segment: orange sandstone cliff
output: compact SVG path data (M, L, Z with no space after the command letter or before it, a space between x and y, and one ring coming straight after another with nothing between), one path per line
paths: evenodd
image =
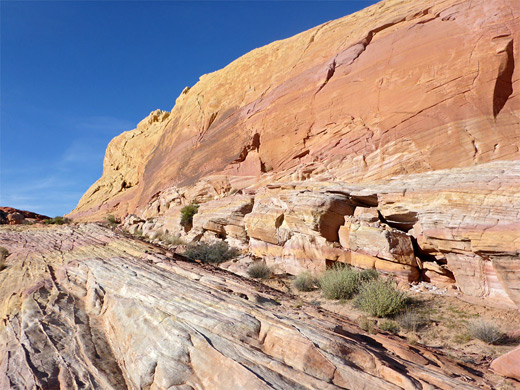
M357 13L250 52L217 72L202 76L196 85L183 91L171 112L154 111L133 130L116 137L107 147L103 176L87 191L70 217L79 220L98 220L110 213L125 218L124 225L129 231L141 231L150 237L160 233L173 234L191 241L223 239L292 274L308 269L320 272L333 262L343 262L364 268L373 268L409 282L420 280L455 287L467 295L491 298L513 307L520 307L520 70L515 61L520 51L520 2L513 0L461 0L412 1L386 0ZM201 204L189 232L180 225L180 209L193 201Z
M223 175L227 181L237 178L257 180L268 172L268 182L314 178L336 181L371 182L402 174L469 166L499 160L518 160L520 156L520 67L514 64L520 50L520 3L515 0L457 0L415 1L387 0L354 14L319 26L295 36L252 51L218 71L202 76L197 84L183 90L171 112L153 112L133 130L116 137L107 148L103 175L83 197L71 216L82 219L94 219L109 212L121 215L133 212L147 204L155 194L172 186L189 186L209 176Z

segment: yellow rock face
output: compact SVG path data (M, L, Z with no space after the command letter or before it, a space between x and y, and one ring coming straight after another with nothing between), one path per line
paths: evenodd
M513 0L422 0L414 1L388 0L352 15L319 26L290 38L252 51L217 72L202 76L197 84L181 93L171 113L154 112L133 131L115 138L107 150L103 176L84 196L72 214L74 218L92 219L109 212L121 215L132 212L148 203L157 193L171 186L189 186L210 175L251 178L260 183L313 178L362 182L384 179L400 174L474 165L491 161L517 159L520 145L520 94L520 67L515 65L514 56L520 52L520 2Z

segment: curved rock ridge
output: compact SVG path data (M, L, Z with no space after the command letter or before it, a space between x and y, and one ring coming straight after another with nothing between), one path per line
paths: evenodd
M491 389L490 371L479 372L476 367L459 365L423 346L410 347L394 336L368 335L343 318L306 304L297 309L290 296L219 269L181 260L165 250L120 235L96 225L54 227L0 227L0 245L8 248L7 266L0 274L0 385L3 389L179 389L327 389Z
M159 193L172 186L185 187L211 181L253 183L315 179L332 181L369 182L384 180L396 175L475 165L498 160L517 160L520 156L520 66L514 62L520 52L520 3L515 0L387 0L354 14L319 26L290 38L252 51L218 71L202 76L198 83L182 92L170 113L153 113L134 130L115 138L107 149L103 175L86 193L70 216L82 219L95 219L109 212L122 216L142 209ZM217 192L226 190L217 186Z

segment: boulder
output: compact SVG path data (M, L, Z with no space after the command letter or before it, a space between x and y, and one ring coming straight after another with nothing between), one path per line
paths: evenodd
M273 186L256 195L253 210L245 218L245 225L247 233L250 238L250 249L256 256L271 257L271 261L280 261L287 272L296 273L306 269L325 270L326 260L337 260L343 251L334 244L338 242L338 231L344 220L345 215L352 215L355 207L346 195L332 193L323 188L296 187L288 185L284 187Z
M349 229L348 236L348 241L345 240L347 234L342 230L342 246L346 249L353 251L367 254L378 258L412 266L417 266L414 249L409 235L396 229L391 228L383 225L378 222L369 222L359 221L354 217L345 223L345 229Z
M14 225L23 224L23 223L25 219L22 213L16 212L12 212L14 213L9 213L7 216L7 220L9 225Z
M514 349L503 355L497 358L491 362L490 368L497 373L503 376L515 379L520 382L520 345Z

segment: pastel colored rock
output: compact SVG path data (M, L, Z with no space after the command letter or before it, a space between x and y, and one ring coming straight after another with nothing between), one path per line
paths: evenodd
M402 264L380 259L377 259L374 265L375 269L381 272L393 275L398 279L410 282L418 281L420 276L419 270L413 266Z
M372 208L374 207L369 208L365 207L356 207L355 211L354 212L354 218L358 221L368 223L375 223L379 222L379 217L377 208Z
M378 188L371 188L377 193L379 202L378 209L389 225L407 229L416 239L421 252L445 260L448 268L454 275L457 284L464 293L475 296L494 297L512 305L520 306L519 282L520 224L520 163L516 161L504 161L485 164L469 168L430 172L422 174L396 177Z
M240 177L259 182L289 181L316 180L359 182L372 182L398 175L472 166L493 161L517 160L520 146L520 93L520 67L515 65L515 57L520 51L520 5L515 0L467 0L411 1L389 0L340 19L328 22L290 38L251 51L220 70L200 77L199 82L181 92L171 112L154 111L133 130L115 138L107 149L103 175L86 193L71 216L80 219L97 219L106 212L121 216L138 211L152 201L154 196L172 186L189 187L210 176ZM479 241L483 245L493 245L495 231L490 231Z
M246 195L238 195L236 196L231 196L218 200L207 202L200 205L197 213L193 217L193 226L190 235L202 235L206 231L210 231L216 233L218 237L225 239L234 246L242 246L248 243L248 239L245 229L244 217L252 211L253 207L253 197Z
M378 259L375 257L368 255L355 252L351 252L350 255L350 259L349 264L356 267L366 269L375 269L375 264Z
M353 251L365 253L369 255L394 262L413 266L417 266L415 258L414 249L410 237L405 233L398 230L383 226L377 222L373 223L374 226L370 226L365 222L357 222L354 218L348 225L349 232L348 237L348 242L346 248Z
M304 187L300 188L289 185L285 187L275 186L264 190L255 196L253 210L245 216L245 225L247 234L250 238L250 247L256 256L266 257L270 256L272 261L278 260L283 268L289 273L296 274L306 269L316 271L325 269L326 260L336 260L343 251L339 248L334 248L333 243L338 241L338 231L344 220L344 216L353 214L355 205L344 195L320 190L316 188L312 191ZM272 245L279 246L279 250L273 252ZM272 256L275 252L279 256ZM263 242L268 245L258 243Z
M491 362L490 368L494 371L503 376L515 379L520 381L520 346L511 351L497 358Z
M1 272L0 303L0 389L15 388L77 389L79 381L92 389L214 389L218 390L311 388L329 390L358 388L383 389L421 388L464 389L491 388L492 382L486 378L487 371L479 371L469 363L463 368L445 357L418 345L411 349L401 340L369 335L347 320L306 304L304 310L294 310L294 300L290 296L219 269L185 261L167 251L121 235L97 225L85 224L76 226L0 227L0 244L11 252L6 269Z

